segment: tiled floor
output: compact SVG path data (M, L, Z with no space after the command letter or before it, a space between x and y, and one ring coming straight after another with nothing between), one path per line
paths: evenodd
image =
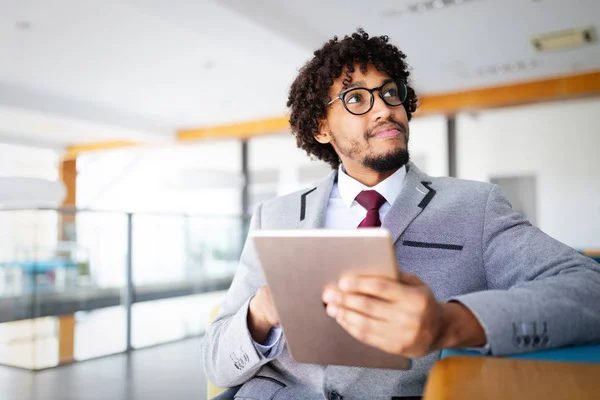
M0 400L152 400L156 399L179 400L206 400L206 382L200 359L200 338L192 339L133 352L131 356L119 355L74 364L35 373L17 369L0 366Z

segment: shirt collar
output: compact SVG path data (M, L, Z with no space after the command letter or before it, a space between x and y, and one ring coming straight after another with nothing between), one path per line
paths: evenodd
M399 168L396 172L386 179L373 187L369 187L363 184L346 174L342 164L340 164L338 175L338 188L341 198L348 207L351 207L357 195L364 190L375 190L383 196L390 205L394 202L396 198L399 194L406 176L406 166Z

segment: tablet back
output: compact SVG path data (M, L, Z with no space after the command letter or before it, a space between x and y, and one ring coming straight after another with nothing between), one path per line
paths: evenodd
M390 354L365 344L354 338L326 314L322 298L323 289L329 284L336 284L344 273L352 272L367 275L376 275L397 278L397 268L392 241L389 232L383 229L329 230L324 229L314 230L303 229L274 231L261 230L253 231L251 235L276 307L289 351L294 359L299 362L376 368L405 369L410 368L410 359Z

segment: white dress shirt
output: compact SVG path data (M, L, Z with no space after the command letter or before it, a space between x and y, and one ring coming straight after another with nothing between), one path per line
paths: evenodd
M333 187L329 199L326 213L325 224L325 228L330 229L355 229L366 216L367 210L358 203L355 199L363 190L375 190L385 198L386 202L380 207L379 211L380 221L383 221L385 217L401 190L406 176L406 168L402 167L389 177L372 188L363 184L346 174L342 166L340 166L338 176L338 181Z
M406 167L404 166L399 169L392 175L373 187L368 187L346 174L342 165L340 165L338 173L338 180L333 186L329 199L326 212L325 223L325 229L356 229L360 223L366 216L367 210L358 203L355 199L358 194L365 190L375 190L383 196L386 200L379 210L380 221L384 221L385 217L401 190L406 176ZM269 333L263 345L255 343L258 350L267 357L272 356L271 351L282 335L281 327L275 327Z

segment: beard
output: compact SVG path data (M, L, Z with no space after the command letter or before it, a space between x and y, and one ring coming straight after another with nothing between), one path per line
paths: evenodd
M408 149L408 143L409 135L408 130L404 124L391 121L396 123L402 127L404 136L405 144L404 148L396 148L384 154L374 155L367 152L360 161L358 158L362 150L370 148L369 141L372 136L372 129L364 133L364 141L352 140L343 147L339 142L336 135L331 132L331 136L332 142L342 155L348 158L356 160L365 167L377 172L384 172L396 170L404 166L410 161L410 157Z
M361 162L362 165L374 171L381 172L396 170L407 164L410 160L410 156L408 150L403 148L399 148L382 155L376 155L378 156L369 155L365 156Z

